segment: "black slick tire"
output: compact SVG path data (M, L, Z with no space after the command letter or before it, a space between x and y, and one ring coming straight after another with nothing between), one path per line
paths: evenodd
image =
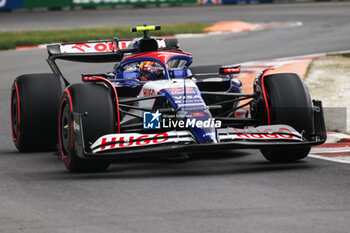
M309 140L314 132L313 111L311 99L308 90L306 86L299 76L293 73L284 73L278 74L266 75L263 80L263 83L266 89L266 98L268 109L267 110L268 120L270 124L283 124L291 126L304 136L303 137ZM263 149L261 151L264 157L271 162L293 162L305 158L308 154L311 148L312 147L304 147L302 148L293 148L283 149L279 148Z
M16 78L13 84L11 94L11 124L13 141L18 150L22 152L49 151L54 150L58 141L57 136L58 111L60 98L62 90L60 79L56 75L48 73L49 74L32 74L22 75Z
M111 161L101 160L93 160L83 159L78 156L74 147L73 130L74 125L72 117L72 112L81 113L88 113L82 119L85 146L87 151L89 149L89 145L99 138L100 136L114 132L115 126L115 117L112 99L108 90L104 85L92 84L73 84L66 88L61 98L59 118L59 140L61 156L65 166L70 172L98 172L103 171L109 167Z

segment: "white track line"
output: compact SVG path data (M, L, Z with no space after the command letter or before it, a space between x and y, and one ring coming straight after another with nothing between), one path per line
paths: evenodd
M321 155L316 155L312 153L307 156L315 159L319 159L329 161L340 163L350 164L350 156L338 157L334 158L319 156Z

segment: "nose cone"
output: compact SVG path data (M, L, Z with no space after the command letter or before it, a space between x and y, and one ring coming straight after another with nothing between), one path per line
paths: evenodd
M179 121L183 121L185 128L189 129L193 135L196 139L198 143L218 143L217 129L216 131L217 121L213 119L211 114L202 98L197 86L186 86L186 92L183 86L176 88L171 88L162 90L170 104L173 108L177 110L177 118L172 120Z
M206 128L202 128L194 127L195 128L190 128L190 130L195 137L199 143L218 143L218 140L217 131L215 128L215 127Z

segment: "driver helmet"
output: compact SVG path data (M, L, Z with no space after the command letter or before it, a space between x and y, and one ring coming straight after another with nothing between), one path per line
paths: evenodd
M141 81L159 80L164 79L165 75L164 73L164 69L160 64L150 61L141 62L141 63L139 67L139 77Z

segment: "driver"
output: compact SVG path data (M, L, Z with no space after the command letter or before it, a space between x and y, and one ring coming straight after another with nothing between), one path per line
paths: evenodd
M142 61L139 67L139 78L141 81L160 80L165 78L164 69L164 68L157 63L150 61L144 61L143 63Z

